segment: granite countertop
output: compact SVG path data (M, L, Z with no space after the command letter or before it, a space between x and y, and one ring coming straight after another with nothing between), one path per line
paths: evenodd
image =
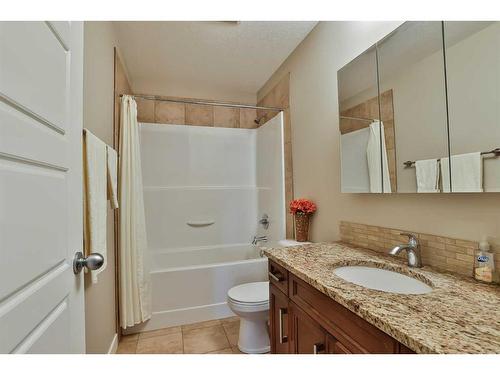
M500 286L483 284L459 275L441 272L429 267L417 268L409 268L404 260L339 243L318 243L284 248L263 248L264 254L271 260L279 264L317 289L408 347L418 353L500 353ZM416 278L431 285L433 289L430 293L417 295L405 295L372 290L348 282L333 274L333 268L347 265L368 265L397 271Z

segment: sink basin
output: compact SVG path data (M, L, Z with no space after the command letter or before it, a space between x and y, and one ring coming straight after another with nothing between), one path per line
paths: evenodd
M432 291L432 287L414 278L396 272L378 268L363 266L345 266L334 269L334 274L347 281L367 288L387 292L402 294L424 294Z

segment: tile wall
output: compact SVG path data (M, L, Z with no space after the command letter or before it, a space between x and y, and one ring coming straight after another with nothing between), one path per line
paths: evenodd
M411 232L418 236L422 251L422 260L424 264L448 271L457 273L468 276L472 276L474 259L474 252L478 247L478 242L452 238L428 234ZM393 247L399 244L406 243L408 238L399 234L408 230L390 228L340 221L340 227L341 241L353 245L374 250L379 252L386 253ZM492 249L495 254L496 269L500 269L500 249Z

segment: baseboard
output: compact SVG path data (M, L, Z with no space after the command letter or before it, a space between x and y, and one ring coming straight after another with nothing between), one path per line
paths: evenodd
M144 323L126 329L123 333L124 335L177 326L187 324L195 323L209 320L220 319L234 316L234 313L230 309L226 302L214 304L199 306L182 309L171 310L158 312L153 312L151 319Z
M115 333L109 348L107 354L116 354L118 346L118 335L119 334Z

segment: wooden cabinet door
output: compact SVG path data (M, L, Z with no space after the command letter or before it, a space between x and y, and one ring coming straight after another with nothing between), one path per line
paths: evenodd
M290 352L289 347L289 306L288 297L284 294L275 286L270 284L270 331L271 353L276 354L286 354Z
M352 352L345 346L339 341L336 338L329 334L327 334L326 342L327 340L326 350L328 354L352 354Z
M290 314L292 330L291 335L291 348L295 354L322 354L326 353L327 339L327 334L325 330L294 303L290 302L290 308L291 314Z

